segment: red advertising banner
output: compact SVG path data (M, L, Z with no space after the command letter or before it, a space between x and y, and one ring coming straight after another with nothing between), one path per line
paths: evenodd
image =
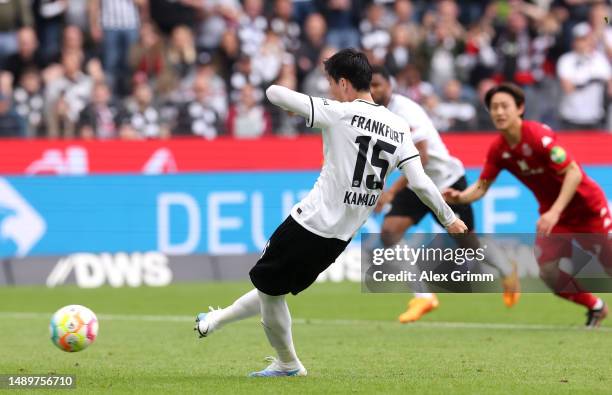
M311 170L320 168L322 161L322 145L320 135L291 138L265 138L254 140L238 140L221 138L216 140L188 139L132 141L0 140L0 175L51 175L58 174L73 175L118 173L151 174L186 172L229 171ZM612 164L612 134L584 133L559 134L559 140L581 164ZM452 154L461 159L467 167L476 167L482 164L489 145L496 134L450 134L442 136Z

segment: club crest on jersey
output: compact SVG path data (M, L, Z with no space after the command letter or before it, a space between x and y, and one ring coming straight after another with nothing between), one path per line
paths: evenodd
M527 143L524 143L522 147L522 152L524 156L530 156L533 154L533 150L531 148Z
M550 154L550 158L554 163L558 164L562 164L566 160L567 156L566 152L563 148L559 146L556 146L551 149Z

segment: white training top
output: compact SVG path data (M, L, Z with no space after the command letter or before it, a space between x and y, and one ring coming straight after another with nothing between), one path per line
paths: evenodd
M576 87L572 92L562 94L558 112L564 120L580 124L589 124L601 121L606 114L605 97L608 82L612 76L612 68L607 57L600 52L595 51L590 54L582 55L572 51L561 56L557 63L557 73L559 77L572 83Z
M431 207L446 227L457 219L432 182L425 174L419 159L418 151L409 137L410 130L405 121L384 107L367 101L339 102L328 99L307 96L279 86L271 86L266 92L270 102L306 117L308 126L322 129L324 156L324 164L320 175L310 193L292 208L291 215L302 226L313 233L323 237L349 240L365 222L376 204L388 175L396 166L402 170L418 195Z
M460 160L450 155L448 150L435 127L425 111L419 104L404 96L397 94L393 94L387 107L390 111L399 116L407 122L410 128L413 143L416 144L422 141L426 141L427 147L428 162L424 167L426 173L432 180L439 190L443 190L455 184L465 173L464 166Z

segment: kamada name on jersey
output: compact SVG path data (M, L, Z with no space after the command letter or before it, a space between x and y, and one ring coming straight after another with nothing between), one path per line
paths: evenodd
M381 122L370 119L363 116L353 115L351 122L351 126L356 126L356 127L366 131L372 133L387 137L399 143L403 143L404 132L399 132L392 129L387 125Z
M376 204L379 194L358 193L350 191L345 191L345 195L343 203L345 204L367 206L373 206Z

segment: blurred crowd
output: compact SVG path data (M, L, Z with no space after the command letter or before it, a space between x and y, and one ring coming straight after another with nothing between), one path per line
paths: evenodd
M612 129L612 118L609 103L612 93L612 25L608 25L609 1L577 0L461 0L394 0L0 0L0 137L37 137L103 139L114 138L135 139L193 135L209 139L224 135L240 138L309 133L302 118L277 110L264 100L264 88L274 83L315 96L327 96L329 87L321 63L339 48L352 47L363 49L372 63L385 65L394 77L395 90L422 104L441 132L489 130L493 128L482 102L483 94L498 81L513 81L526 89L526 117L546 122L555 129Z

